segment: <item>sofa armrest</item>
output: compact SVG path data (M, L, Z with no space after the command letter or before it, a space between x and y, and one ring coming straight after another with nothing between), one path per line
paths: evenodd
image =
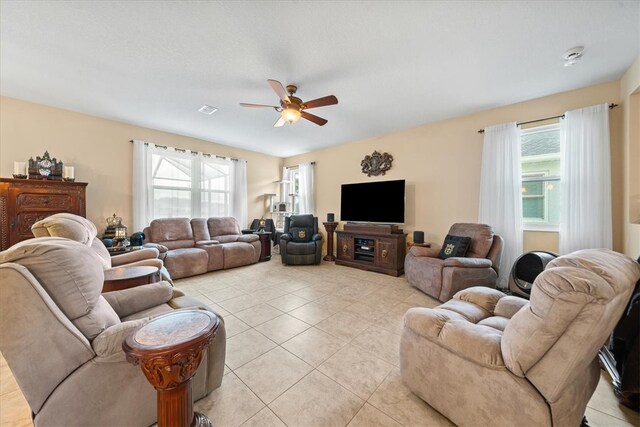
M451 267L474 268L489 268L492 266L492 262L488 259L480 258L451 257L443 260L443 267Z
M290 241L292 240L292 236L291 235L287 233L284 233L280 236L280 240Z
M311 241L322 241L322 237L321 235L316 233L317 234L313 234L311 238Z
M164 265L163 261L160 259L156 258L154 259L144 259L139 261L127 263L126 264L118 265L126 268L128 267L141 266L150 266L155 267L159 269L162 269ZM113 265L113 267L117 267L119 266Z
M417 307L408 310L404 318L405 328L446 349L458 355L479 365L490 368L501 369L505 367L501 349L501 332L491 327L475 324L461 318L455 313L444 310Z
M196 247L206 246L209 245L217 244L221 243L217 240L203 240L195 242Z
M156 243L146 243L142 246L146 248L154 248L158 250L160 254L163 254L167 252L168 251L168 247L164 245Z
M97 356L104 358L120 353L124 353L122 349L122 344L125 338L137 328L141 326L148 321L148 317L139 319L123 322L108 328L98 335L92 342L92 347Z
M118 291L109 292L102 294L120 318L122 318L141 311L167 302L173 297L174 289L171 284L165 281L154 283L135 287Z
M246 234L238 237L237 241L240 242L245 242L249 243L260 240L259 239L259 236L255 234Z
M438 249L423 247L416 246L412 246L409 251L413 256L420 257L428 257L437 258L439 254L440 250Z
M495 315L505 317L510 319L523 307L530 302L524 298L513 296L506 296L501 298L496 305L494 312Z
M499 290L483 286L474 286L457 292L453 297L453 299L464 301L475 305L485 310L490 313L494 314L495 309L500 300L507 296Z
M245 229L241 230L241 232L243 235L249 234L252 234L258 230L256 229Z
M117 266L132 263L138 261L150 259L158 259L159 255L159 250L155 248L144 248L139 250L128 252L124 254L116 255L111 257L111 266Z

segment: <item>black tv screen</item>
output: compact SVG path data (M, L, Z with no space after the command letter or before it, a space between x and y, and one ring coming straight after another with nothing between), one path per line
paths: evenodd
M393 180L362 183L342 184L341 189L341 202L340 217L341 221L403 224L405 220L405 180Z

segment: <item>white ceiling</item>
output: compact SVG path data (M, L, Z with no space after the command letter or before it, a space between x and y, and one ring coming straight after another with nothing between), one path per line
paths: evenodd
M168 2L64 1L1 1L0 8L0 94L8 96L283 157L376 136L419 125L620 78L640 52L640 1L423 1L313 1ZM270 78L299 86L298 96L305 101L333 93L340 104L310 111L330 121L323 128L305 120L280 128L272 128L279 114L272 110L240 108L239 102L277 105L277 97L265 80ZM586 46L583 61L575 67L563 67L561 53L577 44ZM220 109L210 117L196 111L205 103Z

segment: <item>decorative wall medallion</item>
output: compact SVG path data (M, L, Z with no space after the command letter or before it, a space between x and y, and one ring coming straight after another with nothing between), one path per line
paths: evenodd
M393 156L385 152L381 154L375 150L371 156L365 156L361 163L362 172L370 176L385 175L387 171L391 168L393 160Z

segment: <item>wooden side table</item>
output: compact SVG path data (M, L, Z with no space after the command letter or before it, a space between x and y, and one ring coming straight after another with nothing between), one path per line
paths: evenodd
M216 315L208 311L195 309L175 312L156 317L137 329L125 339L122 345L127 361L135 365L140 364L144 374L153 387L157 390L158 427L187 427L191 426L212 427L211 421L205 415L193 411L193 404L191 383L202 358L202 353L217 333L220 321Z
M429 248L431 248L431 243L420 243L408 242L407 244L408 248L411 248L413 246Z
M156 282L160 280L160 271L157 267L149 266L134 266L132 267L117 267L105 271L104 276L103 293L108 292L126 289L142 285Z
M266 232L263 231L259 232L254 232L254 234L258 235L260 240L261 246L261 254L259 260L260 262L267 261L271 259L271 238L272 232Z
M333 253L334 231L339 223L337 222L323 222L324 227L327 233L327 255L322 260L334 262L335 260Z

